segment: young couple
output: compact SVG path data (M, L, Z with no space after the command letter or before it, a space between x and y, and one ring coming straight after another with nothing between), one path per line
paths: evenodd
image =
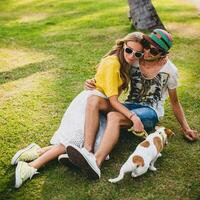
M119 40L117 40L116 44L110 52L103 57L98 67L95 79L86 81L86 90L80 93L71 103L67 109L62 119L60 126L53 136L50 142L52 146L41 148L34 143L23 149L18 151L12 158L11 164L17 164L15 175L15 187L19 188L23 182L37 173L37 170L50 161L58 157L59 161L64 162L68 161L86 171L90 178L95 179L100 179L100 167L117 142L119 137L120 127L133 127L135 132L152 131L159 120L164 114L163 105L168 93L171 101L172 108L176 117L182 128L184 135L191 141L198 139L198 135L197 131L191 129L188 124L181 106L178 99L176 90L178 77L176 68L167 56L172 45L172 36L167 32L160 29L155 29L151 34L147 35L138 32L134 32ZM122 91L127 90L130 84L129 94L125 103L121 103L118 99ZM107 114L107 118L99 112Z

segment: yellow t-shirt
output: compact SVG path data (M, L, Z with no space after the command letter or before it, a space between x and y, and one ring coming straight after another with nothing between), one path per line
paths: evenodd
M115 95L119 95L120 91L120 87L121 87L123 82L120 76L120 64L117 56L113 55L102 59L98 67L97 72L95 76L96 84L96 89L100 91L106 95L108 97L114 96Z

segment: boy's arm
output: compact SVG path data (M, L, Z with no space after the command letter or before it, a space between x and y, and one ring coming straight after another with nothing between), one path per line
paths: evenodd
M190 140L191 141L197 140L199 135L197 131L191 129L187 121L182 107L178 99L177 93L176 89L168 89L169 96L170 98L170 102L175 116L181 126L183 132L186 138Z
M87 90L92 90L96 88L95 82L96 84L96 82L94 78L92 79L87 79L84 84L84 88Z

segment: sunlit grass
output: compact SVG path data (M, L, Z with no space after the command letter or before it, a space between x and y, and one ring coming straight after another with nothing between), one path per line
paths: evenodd
M54 58L54 56L49 55L45 55L45 54L41 52L41 53L34 51L29 50L31 49L21 48L22 49L18 48L14 49L15 48L0 48L0 72L4 72L12 70L19 67L22 67L29 64L38 63L40 62L49 60Z
M178 23L170 23L168 26L169 30L173 33L179 35L181 38L181 36L190 38L197 37L200 35L200 24L199 26L191 24L191 25L182 24L182 25Z
M4 101L11 100L13 99L11 98L19 98L28 92L28 93L33 92L37 90L39 90L39 85L40 87L44 87L44 85L42 83L42 79L47 79L47 80L52 82L54 81L55 77L55 74L53 77L53 73L51 73L47 71L47 72L36 73L25 78L24 78L14 81L9 82L2 85L1 84L0 93L0 104L7 103ZM53 78L54 76L54 79Z
M22 15L18 21L21 23L27 23L39 21L46 19L48 16L46 13L30 13Z

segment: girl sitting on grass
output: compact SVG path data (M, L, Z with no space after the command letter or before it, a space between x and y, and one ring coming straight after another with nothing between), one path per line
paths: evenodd
M96 84L96 90L89 91L87 90L82 91L71 103L67 109L62 119L60 126L53 136L50 142L52 146L40 148L37 144L33 143L27 147L18 151L13 157L11 163L13 165L17 164L15 175L15 187L19 188L28 178L32 178L43 165L56 158L62 154L66 153L66 148L70 143L81 148L84 141L84 132L85 116L87 115L86 108L88 97L94 95L105 98L109 102L106 106L101 108L102 111L108 112L114 109L128 118L134 123L134 127L139 131L143 131L144 129L142 122L136 117L134 117L133 113L127 109L124 105L119 102L118 98L122 91L128 89L129 81L129 72L130 68L133 64L138 65L138 61L143 55L143 48L140 42L141 42L143 34L138 32L134 32L117 41L115 46L107 55L103 57L99 65L95 76ZM104 128L100 129L97 135L94 151L97 149L103 134ZM97 122L90 122L93 123L99 123L99 116Z

